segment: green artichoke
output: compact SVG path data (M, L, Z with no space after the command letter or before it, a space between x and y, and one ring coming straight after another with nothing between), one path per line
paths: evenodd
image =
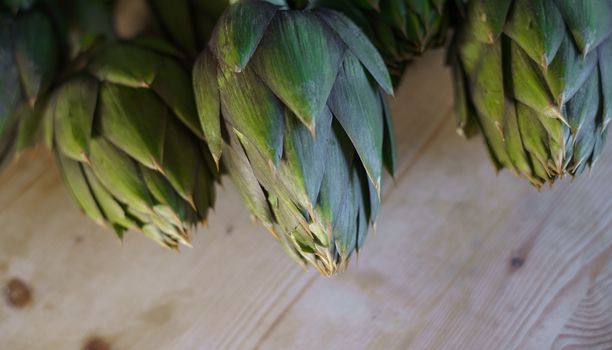
M469 136L479 129L483 134L494 162L498 168L506 168L523 175L534 185L539 187L567 174L575 176L594 164L604 145L607 127L612 117L612 0L584 1L556 0L473 0L468 3L466 18L456 34L451 49L456 90L457 111L461 133Z
M350 17L355 23L359 25L372 40L383 56L395 84L399 82L407 64L430 48L437 47L444 44L448 27L449 7L449 0L314 0L315 5L337 10Z
M203 134L194 103L189 74L181 64L182 55L170 45L156 39L141 40L109 44L95 53L84 71L66 81L54 94L47 110L51 126L48 130L66 186L84 212L98 223L111 226L121 238L127 229L137 229L164 246L176 249L180 243L189 244L190 231L198 223L206 219L208 210L214 203L215 168L210 154L202 140Z
M20 152L35 141L38 134L42 107L45 102L45 96L57 72L59 63L58 40L50 18L44 13L40 11L29 11L12 14L1 5L10 5L11 9L16 10L26 8L31 1L5 1L0 4L0 167L7 164L15 154Z
M310 264L327 276L345 268L350 256L363 245L370 225L375 222L380 204L381 182L384 164L392 173L396 164L392 121L385 100L385 93L392 94L391 81L382 59L374 47L356 25L339 13L327 9L297 10L260 1L244 1L230 7L219 20L210 43L210 50L203 51L195 65L193 76L196 101L206 140L217 163L222 162L255 218L274 234L288 254L304 265Z

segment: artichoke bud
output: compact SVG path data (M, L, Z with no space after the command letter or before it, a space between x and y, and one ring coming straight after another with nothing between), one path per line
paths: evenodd
M190 234L195 225L205 220L209 208L214 204L214 184L216 170L207 149L203 144L201 128L197 115L188 72L184 69L173 50L168 50L168 45L152 39L108 44L96 51L85 69L63 83L52 96L49 111L53 147L66 185L80 207L89 216L101 224L112 227L121 238L128 229L139 230L162 245L176 249L180 243L189 245Z
M492 158L498 168L504 167L527 178L536 188L566 175L576 176L595 163L602 150L611 116L612 94L612 0L578 2L546 0L507 0L500 2L474 0L467 4L465 21L458 29L450 49L450 55L453 67L459 125L464 134L472 134L475 128L483 134Z
M384 166L393 174L395 166L395 149L392 123L384 95L393 93L391 80L382 58L361 30L350 20L340 13L325 9L296 10L287 5L279 6L263 1L244 1L233 5L223 14L215 29L208 49L204 50L195 64L193 79L196 101L204 135L215 159L223 164L254 217L275 235L286 252L301 264L315 266L323 275L331 275L346 267L351 254L359 250L371 225L375 222L379 206Z

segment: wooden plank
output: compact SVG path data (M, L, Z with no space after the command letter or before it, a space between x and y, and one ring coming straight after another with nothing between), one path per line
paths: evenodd
M0 194L0 285L15 275L33 286L33 302L28 308L16 310L0 302L0 349L77 348L89 337L98 336L111 344L113 349L190 348L253 348L291 304L320 279L312 272L304 273L285 257L272 238L251 222L231 184L220 190L217 210L210 220L210 228L200 231L194 241L194 249L177 254L162 250L140 235L130 234L121 248L111 233L94 225L76 210L62 187L49 155L41 151L33 156L37 162L25 158L0 178ZM446 70L441 68L444 52L438 51L412 67L405 83L392 107L397 112L396 127L400 135L401 169L409 168L444 120L450 107L450 87Z

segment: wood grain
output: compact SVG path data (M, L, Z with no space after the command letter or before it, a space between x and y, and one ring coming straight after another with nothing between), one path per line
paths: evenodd
M578 349L609 350L612 346L612 260L602 255L600 260L596 261L591 271L589 288L579 303L575 310L559 335L555 340L553 344L553 349Z
M229 181L220 191L218 205L208 228L200 231L194 241L194 248L178 254L162 250L137 233L129 234L122 247L108 230L97 227L75 209L62 186L49 154L40 150L25 155L0 178L0 286L16 276L30 285L33 291L31 305L19 310L0 302L0 349L78 349L92 339L103 341L115 349L497 349L612 349L612 149L609 145L593 174L538 192L505 171L496 176L480 140L466 141L454 134L451 89L447 70L442 66L443 52L438 50L411 67L392 105L398 134L400 163L397 177L387 185L383 210L377 229L347 273L331 280L296 268L265 231L252 223Z

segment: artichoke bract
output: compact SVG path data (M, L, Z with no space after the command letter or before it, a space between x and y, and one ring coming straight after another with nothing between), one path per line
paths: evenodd
M575 176L594 164L604 145L607 127L612 117L612 1L526 0L473 0L467 4L467 16L451 45L456 95L456 101L460 132L469 136L480 130L484 136L495 165L499 168L507 168L526 177L533 185L539 187L567 174Z
M345 269L352 253L359 250L378 214L384 165L392 174L395 166L395 150L392 121L385 100L385 94L392 94L391 80L382 59L365 35L347 17L327 9L297 10L261 1L244 1L231 6L220 19L210 42L210 50L203 51L195 65L193 75L196 100L206 139L216 162L222 162L254 217L276 236L287 253L305 266L309 263L326 276Z
M3 8L3 1L0 5L0 167L7 164L13 156L32 144L36 139L40 128L41 111L45 101L45 96L57 72L59 63L58 40L51 21L45 13L37 11L20 12L13 14ZM12 1L7 3L13 10L26 8L29 2Z
M189 244L191 228L205 220L209 209L214 203L215 166L205 145L193 98L189 74L180 63L181 56L173 47L155 38L108 44L96 52L84 71L72 77L60 86L49 103L48 116L52 123L50 135L65 184L83 211L98 223L111 226L121 238L127 229L139 230L159 243L170 248L177 248L180 243Z
M395 84L399 83L407 64L429 49L443 45L445 41L448 28L449 0L313 0L316 5L340 11L351 18L371 39L384 57L385 61Z

